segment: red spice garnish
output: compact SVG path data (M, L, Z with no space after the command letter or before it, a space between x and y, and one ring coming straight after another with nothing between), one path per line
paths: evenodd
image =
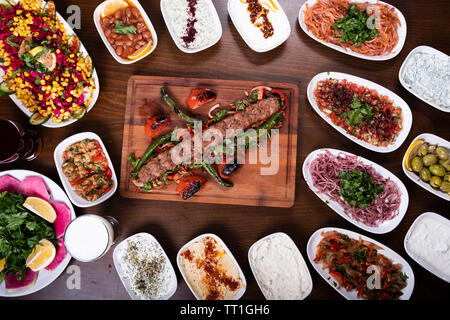
M189 261L192 262L193 258L191 251L188 249L186 249L181 255Z

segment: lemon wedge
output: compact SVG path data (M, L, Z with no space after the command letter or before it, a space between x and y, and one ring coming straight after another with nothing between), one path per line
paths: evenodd
M405 167L408 171L413 172L413 171L410 164L411 164L410 158L411 160L411 155L415 155L418 149L423 143L424 141L420 139L418 140L417 140L407 149L404 165Z
M43 46L38 46L34 48L29 51L29 52L33 57L37 55L35 54L37 54L43 50Z
M53 223L55 220L57 216L55 211L51 204L44 200L40 198L34 197L27 197L23 205L26 208L32 212L36 214L45 220L51 223Z
M129 6L129 5L126 1L122 0L108 0L104 5L102 10L101 12L101 16L102 18L114 13L119 10L125 8Z
M130 60L136 60L142 57L150 51L152 47L152 41L150 41L145 45L143 46L127 57Z
M56 253L56 249L52 242L46 239L42 239L35 247L31 253L28 257L26 261L26 266L35 272L41 270L46 267L52 262L55 257Z

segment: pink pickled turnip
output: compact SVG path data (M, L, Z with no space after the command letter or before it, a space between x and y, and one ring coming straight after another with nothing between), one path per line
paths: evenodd
M21 182L17 179L9 175L4 175L0 177L0 192L7 191L9 191L19 193L20 187Z
M26 288L31 287L35 284L36 281L38 276L38 272L35 272L30 269L27 269L27 271L24 280L18 280L17 278L19 274L20 273L12 274L8 274L5 278L5 287L8 292L12 292L18 290L22 290Z
M23 180L20 184L19 193L29 197L33 196L34 197L38 197L43 199L47 201L49 201L50 197L47 187L44 181L41 177L37 176L32 176L34 177L28 177Z

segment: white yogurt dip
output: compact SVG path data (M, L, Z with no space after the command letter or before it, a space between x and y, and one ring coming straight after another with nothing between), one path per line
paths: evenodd
M250 13L247 9L248 5L245 0L229 0L228 5L228 10L231 18L235 26L244 40L254 51L263 52L271 50L283 43L289 37L291 30L288 18L277 0L260 0L259 3L265 8L269 10L267 17L273 28L273 35L266 38L260 28L252 23L250 19Z
M312 290L312 283L309 271L301 254L295 244L290 237L283 233L277 233L262 239L253 245L249 254L249 258L253 273L263 293L268 300L295 300L302 299Z
M416 257L443 275L448 279L450 278L450 227L439 221L430 217L423 217L422 219L418 220L406 242L407 249Z

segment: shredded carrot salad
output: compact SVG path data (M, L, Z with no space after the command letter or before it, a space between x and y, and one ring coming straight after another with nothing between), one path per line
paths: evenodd
M386 55L391 53L397 44L399 40L397 29L401 24L399 19L393 8L386 5L378 3L374 4L366 3L352 3L348 0L319 0L312 6L307 5L304 14L304 20L307 27L315 37L325 42L332 43L355 52L370 56ZM332 27L336 21L345 17L350 4L356 4L359 10L364 12L370 7L370 12L379 13L379 18L376 22L378 23L377 27L378 33L372 40L356 45L351 42L340 42L341 31Z

